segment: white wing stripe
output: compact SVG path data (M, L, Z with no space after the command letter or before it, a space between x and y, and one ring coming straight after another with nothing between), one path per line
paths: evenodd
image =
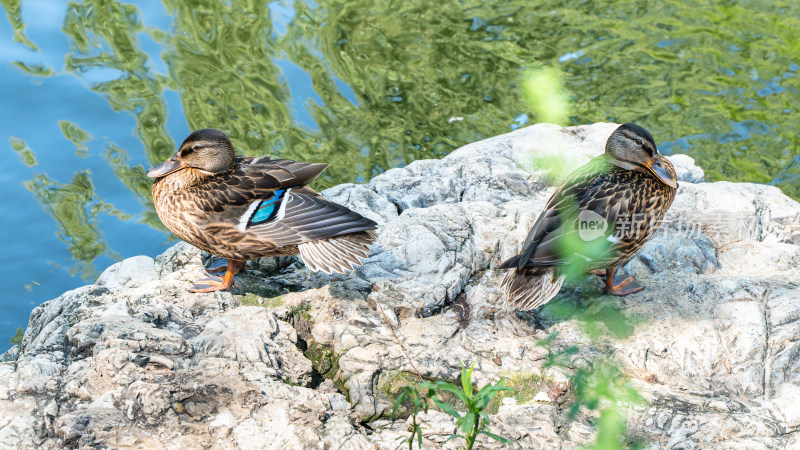
M275 219L277 221L283 219L285 212L286 206L290 197L291 188L290 188L288 189L287 189L282 198L280 207Z
M245 232L247 225L255 210L260 204L263 201L260 199L251 203L246 211L240 218L238 223L237 228L240 232Z

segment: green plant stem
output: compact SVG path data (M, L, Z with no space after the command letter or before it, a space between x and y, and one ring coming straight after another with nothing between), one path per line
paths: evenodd
M467 437L467 449L472 450L476 439L479 434L480 425L482 420L480 416L478 416L473 424L472 430Z
M416 418L414 414L412 417L412 434L410 438L409 440L408 438L408 448L409 450L413 450L413 446L414 436L417 431L417 429Z

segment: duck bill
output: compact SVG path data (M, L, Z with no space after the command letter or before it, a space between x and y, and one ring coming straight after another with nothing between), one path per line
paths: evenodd
M182 168L187 166L184 162L180 161L174 156L162 163L153 167L147 172L147 176L153 178L157 178L165 176Z
M644 166L663 183L673 188L677 188L678 184L675 175L666 169L663 164L660 155L656 155L645 163Z

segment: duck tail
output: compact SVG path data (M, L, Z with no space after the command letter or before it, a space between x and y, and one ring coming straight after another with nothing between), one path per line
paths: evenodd
M364 231L336 236L324 239L307 242L298 245L299 252L306 266L313 271L322 271L328 274L333 272L342 273L362 264L361 260L369 255L369 246L375 241L377 234L372 230Z
M506 301L519 310L532 310L550 301L559 291L566 277L556 275L553 267L527 267L520 270L516 268L509 270L501 282L506 294Z

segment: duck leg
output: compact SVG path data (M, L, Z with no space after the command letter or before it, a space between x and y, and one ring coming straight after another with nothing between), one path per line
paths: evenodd
M634 276L630 275L622 279L619 277L615 277L616 268L618 267L614 266L606 269L605 291L609 294L623 296L638 292L645 288L637 283L636 282Z
M206 272L211 273L221 272L225 272L228 267L226 258L215 258L211 263L209 267L205 268ZM246 263L238 273L247 273L247 268Z
M227 267L227 261L223 258L215 258L208 267L205 268L206 272L211 273L222 272L226 271Z
M211 292L228 289L234 285L234 276L241 271L245 266L245 261L238 261L229 259L227 263L227 269L223 278L214 276L196 281L190 292L198 293L205 292Z

